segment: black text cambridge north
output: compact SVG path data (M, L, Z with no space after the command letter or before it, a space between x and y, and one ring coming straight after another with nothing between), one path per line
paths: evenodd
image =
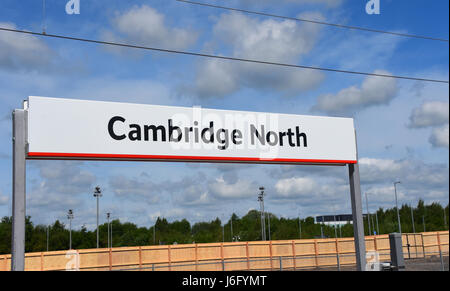
M161 125L150 125L128 124L128 130L118 130L116 124L118 123L127 124L125 118L120 116L113 116L108 123L108 132L112 139L120 141L127 139L131 141L149 141L199 143L212 144L217 143L220 150L226 150L229 146L231 141L234 145L242 144L243 137L242 130L236 129L214 128L214 122L210 120L209 126L201 128L196 120L192 126L188 127L181 127L174 125L172 119L168 119L167 126ZM258 127L250 123L249 133L250 131L250 142L252 146L258 143L261 145L278 146L301 147L307 147L307 134L300 131L300 126L296 126L295 129L290 128L285 131L266 131L265 126L261 125Z

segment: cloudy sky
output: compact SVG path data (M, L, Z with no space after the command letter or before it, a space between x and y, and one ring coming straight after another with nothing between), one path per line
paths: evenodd
M209 108L312 115L353 117L357 131L362 193L368 193L370 208L391 207L395 204L393 182L399 180L399 203L416 203L420 198L428 202L449 203L449 85L444 84L333 73L218 60L90 44L0 31L0 216L11 215L11 163L11 111L30 95L163 105L198 106ZM170 0L125 1L113 0L80 0L80 14L66 14L66 0L47 0L44 22L41 0L2 0L0 6L0 27L41 32L43 28L50 33L140 45L278 62L425 78L448 80L449 43L344 29L284 19L265 17L197 6ZM46 161L27 161L27 212L35 223L47 224L57 219L66 221L67 209L74 209L74 227L95 225L95 201L92 194L96 184L103 189L100 208L103 222L107 211L115 218L151 227L158 216L164 216L170 221L185 218L192 222L229 217L233 211L241 216L251 209L258 209L257 195L259 186L267 187L265 209L279 216L290 217L351 212L347 168L340 167L113 162ZM210 1L215 4L293 17L448 39L448 1L399 1L381 0L381 15L368 15L365 11L366 1L340 0L242 0Z

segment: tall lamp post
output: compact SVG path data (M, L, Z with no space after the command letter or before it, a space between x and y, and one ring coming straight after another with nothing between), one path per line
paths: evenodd
M372 219L372 223L371 226L372 228L372 233L375 233L375 230L377 235L378 234L379 235L380 233L378 221L377 210L375 212L376 226L376 231L375 229L375 224L374 224ZM366 193L366 197L367 209L368 214L370 213L369 210L367 194L372 194L370 193ZM373 215L372 218L373 220Z
M303 238L301 236L301 226L300 213L299 214L298 218L299 232L299 239Z
M366 200L367 216L368 221L369 235L373 235L371 228L370 214L369 209L368 203L367 192L365 194Z
M96 197L97 203L97 220L96 225L97 223L97 248L99 248L99 197L103 197L102 196L101 190L99 186L96 186L95 189L93 196Z
M265 188L264 187L260 187L259 190L261 191L259 195L258 193L258 201L260 202L261 214L261 226L262 240L264 241L266 240L265 225L264 205L264 192Z
M225 234L225 229L224 231L225 227L225 219L222 219L224 220L220 222L223 223L222 230L222 238L223 238L222 242L224 242L225 236L224 238ZM222 212L221 218L224 218L225 217L223 213Z
M107 221L108 233L108 248L111 248L110 239L110 220L109 222L110 218L110 213L108 213L110 212L106 213L107 217Z
M47 253L49 250L49 227L51 226L47 225Z
M411 215L412 225L413 233L416 233L415 228L415 223L414 219L413 208L412 204L410 204Z
M231 216L230 223L231 239L232 243L234 241L233 230L233 217L234 211Z
M72 237L71 233L72 229L72 220L74 217L72 209L69 209L67 216L67 217L69 220L69 248L71 251L72 247Z
M394 182L395 198L397 211L398 225L399 232L400 234L402 233L401 226L399 210L398 205L397 192L396 185L401 183L400 181L396 181L397 182Z

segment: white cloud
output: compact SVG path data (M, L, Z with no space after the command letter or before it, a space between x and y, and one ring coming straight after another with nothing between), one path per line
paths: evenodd
M449 176L449 170L447 165L426 163L419 160L400 160L368 158L359 159L362 194L367 193L371 208L375 207L393 207L395 201L393 182L400 180L401 184L397 188L399 203L416 203L420 198L429 203L435 201L445 202L448 198ZM311 210L332 214L336 211L346 211L350 205L349 198L348 174L336 171L321 171L305 172L291 170L285 173L292 176L285 178L281 178L273 182L274 188L267 191L270 195L270 203L280 205L286 205L286 203L294 207L299 207L305 211L311 212Z
M374 202L379 206L384 205L388 205L389 209L395 206L394 201L395 203L395 190L393 185L389 186L381 186L369 188L366 192L367 192L367 198L372 206ZM398 201L403 201L409 197L405 194L405 190L401 187L397 186L397 197ZM364 196L364 205L366 202ZM398 206L401 207L401 204Z
M231 13L229 14L222 14L214 27L214 34L222 40L224 44L232 47L234 56L239 56L245 58L262 59L270 61L287 62L296 60L299 56L308 53L315 45L320 29L315 25L308 24L300 25L294 21L289 20L279 21L272 19L268 19L261 21L244 15L239 13ZM319 19L324 19L319 13L303 13L304 16L310 15L312 17Z
M179 196L176 195L175 202L185 206L189 206L212 205L214 202L208 190L205 186L197 182L197 183L188 184L188 183L184 184Z
M149 45L155 47L159 47L171 49L182 49L194 44L198 36L196 32L183 28L173 27L169 27L165 20L165 15L159 12L155 9L146 5L134 6L129 10L118 16L113 19L113 26L118 32L118 34L108 31L103 32L103 38L109 40L120 41L124 39L128 42L139 45Z
M295 178L281 179L275 184L275 188L280 196L287 198L288 197L308 196L318 191L319 188L317 184L313 179L309 178L293 177Z
M39 69L46 66L51 63L51 59L55 57L55 53L43 42L34 36L10 32L1 31L0 36L0 68L24 70L28 70ZM17 29L16 25L11 23L0 22L0 26L9 29Z
M449 102L431 101L423 103L419 108L414 109L410 117L410 127L415 128L420 128L434 126L440 126L449 123Z
M6 205L9 201L9 198L5 195L3 195L0 191L0 206Z
M434 128L431 135L429 139L429 141L433 146L434 147L438 147L449 148L449 124L447 124L441 127Z
M230 183L226 181L226 180L222 178L218 178L215 182L211 183L208 187L212 195L213 195L217 198L222 199L231 199L251 197L255 195L255 190L257 187L254 183L244 179L235 181L234 183Z
M213 43L222 43L226 49L229 49L234 57L285 63L296 63L313 48L318 38L320 29L317 25L305 24L300 25L298 22L289 20L279 21L271 19L259 20L237 13L221 14L214 28L214 38ZM227 62L216 60L205 60L200 65L196 74L194 93L201 97L221 97L234 92L243 87L274 90L290 95L314 88L322 81L323 77L321 73L313 71L282 68L265 65L246 63ZM305 14L320 19L322 15L315 13Z
M344 0L288 0L286 1L298 4L324 4L329 7L336 7L340 5L341 5Z
M365 71L371 71L374 67L379 68L387 67L395 53L397 48L401 44L402 39L398 37L383 34L363 33L350 30L345 30L333 33L328 33L317 46L315 50L316 59L319 63L330 67L334 67L346 70ZM396 31L401 33L406 31Z
M331 114L341 115L354 114L356 111L364 109L368 107L380 105L387 105L396 96L398 89L398 85L395 79L373 76L369 76L364 79L361 87L353 86L343 89L336 94L327 94L319 96L316 105L311 109L318 111L322 111ZM376 69L375 74L385 74L389 75L389 72Z
M399 180L405 185L418 188L448 188L449 179L448 178L449 171L448 166L441 164L423 163L425 162L411 159L397 160L385 159L361 158L359 161L360 166L361 184L391 184L395 181Z
M97 178L90 172L81 168L82 164L79 162L55 161L49 161L47 162L36 162L36 165L39 169L40 177L42 178L40 184L32 191L36 191L44 193L61 193L65 195L70 195L82 193L85 193L86 189L90 189Z
M445 148L449 148L449 102L433 101L429 101L424 103L419 107L414 109L411 114L409 128L423 128L432 127L433 129L431 134L428 140L432 146L437 148L441 147Z
M39 178L31 180L31 189L27 195L27 215L30 215L34 221L36 221L48 223L56 218L61 219L65 219L65 214L68 209L82 209L84 199L90 194L94 186L96 180L96 176L82 167L83 163L71 161L34 161L31 163L33 171L36 168L39 172Z
M325 5L326 7L335 8L341 5L344 0L240 0L243 2L247 4L255 4L259 5L264 4L275 4L279 5L281 1L282 2L295 4L301 5L306 4L310 5L311 4Z
M109 184L115 194L119 197L136 200L143 201L151 204L159 202L159 198L156 194L160 189L160 187L154 183L145 175L142 175L138 178L130 178L123 176L115 176L110 178Z
M73 88L60 97L80 99L93 99L103 101L137 103L165 105L172 105L176 99L171 94L169 88L160 82L146 79L119 79L107 77L108 78L93 78L81 81L74 86L74 84L67 84L67 87L72 86Z

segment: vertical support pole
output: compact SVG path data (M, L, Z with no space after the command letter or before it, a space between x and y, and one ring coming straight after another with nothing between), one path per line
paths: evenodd
M365 193L366 200L367 216L368 223L369 233L368 231L370 237L372 234L371 226L370 215L368 204L368 202L367 193Z
M46 244L47 248L47 253L49 250L49 227L47 224L47 246Z
M168 263L169 271L171 271L171 249L169 244L168 246Z
M142 249L140 245L139 248L139 270L142 270Z
M247 265L247 270L250 270L249 254L248 240L246 243L246 249Z
M349 171L350 189L351 199L352 213L354 233L355 247L356 257L357 271L364 271L366 267L366 256L363 221L361 194L360 186L359 165L357 164L348 164Z
M110 230L109 219L109 215L107 218L107 224L108 232L107 230L108 236L108 243L107 241L108 245L108 248L111 248L110 243Z
M8 259L7 255L4 255L4 259L3 257L4 261L4 266L3 271L7 271L8 265Z
M425 245L423 233L421 233L422 246L423 254L423 258L426 258L425 247Z
M413 233L416 233L415 226L414 216L413 209L412 205L410 205L411 212L411 216L412 222Z
M195 271L198 271L198 246L196 242L195 247Z
M112 248L109 248L108 257L109 255L109 269L111 272L112 268Z
M443 266L442 253L441 245L440 234L441 233L437 232L437 240L439 252L441 260L441 266ZM444 269L443 270L444 272Z
M97 204L97 214L96 218L97 224L97 248L99 248L99 197L98 194L96 198Z
M409 236L410 235L406 234L407 246L406 244L408 253L408 259L411 259L410 249Z
M414 244L415 254L415 258L418 258L417 244L416 235L418 234L414 234Z
M12 220L11 271L24 271L25 267L25 220L26 210L25 206L26 200L26 162L25 158L26 152L26 111L21 109L17 109L13 111L12 119L13 121L13 168L12 183L13 187L12 208Z
M317 269L319 267L318 260L318 244L316 238L314 241L315 260L315 263Z
M292 248L293 262L294 272L296 269L296 258L295 245L295 241L292 241Z
M340 271L340 264L339 249L338 239L336 238L335 240L336 254L337 263L338 271Z
M273 260L272 245L272 241L269 241L269 245L270 259L270 266L272 272L273 270Z
M378 252L377 237L378 236L374 236L374 249L377 253Z
M438 248L440 252L441 250L441 245L440 234L441 233L437 232L437 238Z
M45 253L41 252L40 257L40 264L41 262L40 270L43 271L44 271L44 254Z
M221 263L222 261L222 271L225 271L224 256L224 252L223 243L220 244Z

